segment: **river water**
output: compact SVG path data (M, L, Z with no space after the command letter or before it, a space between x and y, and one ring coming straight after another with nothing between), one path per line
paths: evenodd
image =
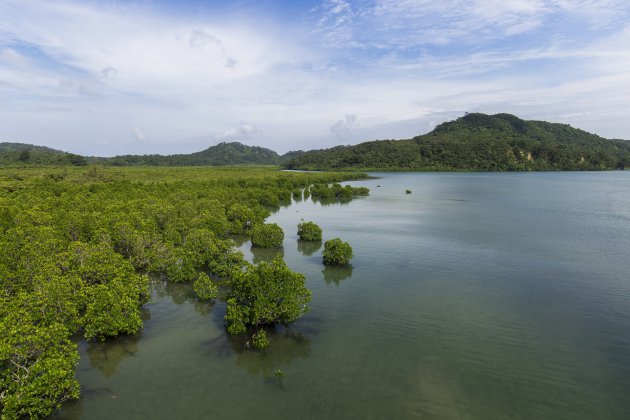
M412 418L476 419L630 419L630 172L600 173L503 173L491 174L397 173L373 174L382 178L352 183L370 188L370 196L343 203L295 202L269 217L286 231L283 254L288 266L306 275L307 286L313 292L310 312L287 330L280 328L271 337L271 347L264 352L249 350L223 330L224 301L212 304L196 302L188 286L156 283L152 302L146 305L144 329L139 336L121 338L104 343L79 343L80 355L77 377L82 386L82 399L65 405L56 418L112 419L235 418L399 419ZM350 268L323 268L320 244L299 244L295 229L300 220L312 220L322 227L325 240L338 236L352 245L355 255ZM278 251L251 253L249 241L239 246L252 261L272 258ZM272 374L280 368L285 374L280 380Z

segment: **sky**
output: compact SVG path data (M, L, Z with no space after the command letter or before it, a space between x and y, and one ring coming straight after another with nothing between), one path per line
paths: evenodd
M156 153L191 153L228 140L266 147L281 153L301 149L317 149L372 140L409 138L429 131L436 125L471 112L512 113L522 118L565 123L610 138L630 139L630 2L623 0L392 0L182 1L0 0L0 141L30 143L90 156Z

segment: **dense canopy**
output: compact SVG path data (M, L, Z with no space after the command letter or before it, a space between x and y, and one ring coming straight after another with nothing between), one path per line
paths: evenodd
M290 159L285 166L290 169L364 169L438 171L515 171L538 170L605 170L630 168L630 141L606 139L566 125L541 121L526 121L509 114L486 115L479 113L470 113L456 120L438 125L432 132L406 140L386 140L365 142L354 146L340 146L329 149L310 151Z
M363 175L284 173L275 169L253 168L112 168L90 166L86 167L0 169L0 406L2 418L45 417L64 401L78 396L79 386L73 375L78 356L76 345L69 339L78 333L88 340L102 340L120 335L135 334L142 328L141 308L149 299L149 277L174 282L193 282L198 299L214 299L217 295L216 280L234 280L233 299L237 300L239 308L248 308L242 297L249 281L254 278L280 281L274 287L280 297L268 296L248 312L247 324L294 321L305 311L310 293L304 286L303 276L288 269L282 260L243 269L247 264L227 235L249 233L248 226L263 222L273 209L290 199L292 190L316 183L335 182ZM283 293L294 293L295 302L282 301Z

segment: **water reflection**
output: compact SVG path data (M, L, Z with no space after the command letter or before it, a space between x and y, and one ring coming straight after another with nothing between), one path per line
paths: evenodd
M267 331L271 346L262 350L252 348L249 337L245 335L236 336L228 334L223 335L209 342L211 351L220 357L226 358L236 355L236 365L244 369L251 375L260 375L268 379L273 378L274 372L280 368L285 369L294 360L298 358L307 358L311 355L310 340L301 333L279 326L275 329L270 327ZM287 375L291 374L290 369L287 373Z
M305 256L311 256L320 249L322 245L322 241L307 241L297 240L297 250Z
M279 202L279 207L284 208L285 208L289 207L292 203L291 197L286 199L280 199Z
M325 266L322 271L324 279L327 284L333 283L337 286L345 279L351 278L353 270L353 265L347 265L345 266Z
M107 379L116 373L116 370L121 361L127 357L134 356L138 350L138 342L142 334L122 336L109 339L105 342L88 342L87 351L90 361L91 366L100 370Z
M159 278L153 277L150 284L153 300L157 301L163 298L170 297L173 303L180 305L184 303L192 303L196 311L201 315L206 315L211 311L217 300L203 301L197 299L191 283L173 283ZM221 287L225 280L218 279L219 289L219 300L225 297L225 289ZM143 321L150 320L150 310L143 308L142 317Z
M86 394L90 394L90 389L82 386L81 389L81 397L76 400L72 400L64 402L60 409L52 413L49 419L54 420L58 419L69 420L79 419L82 417L83 409L83 401L86 395Z
M205 301L196 300L194 303L194 308L196 312L203 316L205 316L209 314L212 310L216 302L215 300Z
M349 197L327 198L320 198L312 196L311 195L311 199L314 203L318 203L323 206L341 205L345 205L349 204L352 200L358 198L356 197Z
M251 252L253 257L252 259L254 264L258 264L261 262L269 262L278 256L282 258L284 257L284 248L265 248L255 247L251 246Z
M249 239L250 238L245 235L229 235L229 239L231 239L235 242L235 246L238 247L242 246L243 244L249 240Z
M149 309L145 307L142 307L140 310L140 316L142 321L145 322L150 320L151 318L151 313Z
M166 295L169 296L174 303L179 305L188 302L195 302L195 295L191 285L190 284L180 283L165 282L165 286Z

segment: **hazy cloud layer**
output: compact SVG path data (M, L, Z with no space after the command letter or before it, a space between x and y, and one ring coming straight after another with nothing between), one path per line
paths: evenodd
M630 138L630 4L620 0L440 0L326 0L313 7L281 2L271 11L247 0L231 8L188 9L179 3L109 2L6 0L0 2L0 141L18 141L40 144L80 153L103 155L201 150L218 141L241 141L265 145L279 151L322 147L377 138L410 137L467 111L510 112L522 117L565 122L607 137Z

